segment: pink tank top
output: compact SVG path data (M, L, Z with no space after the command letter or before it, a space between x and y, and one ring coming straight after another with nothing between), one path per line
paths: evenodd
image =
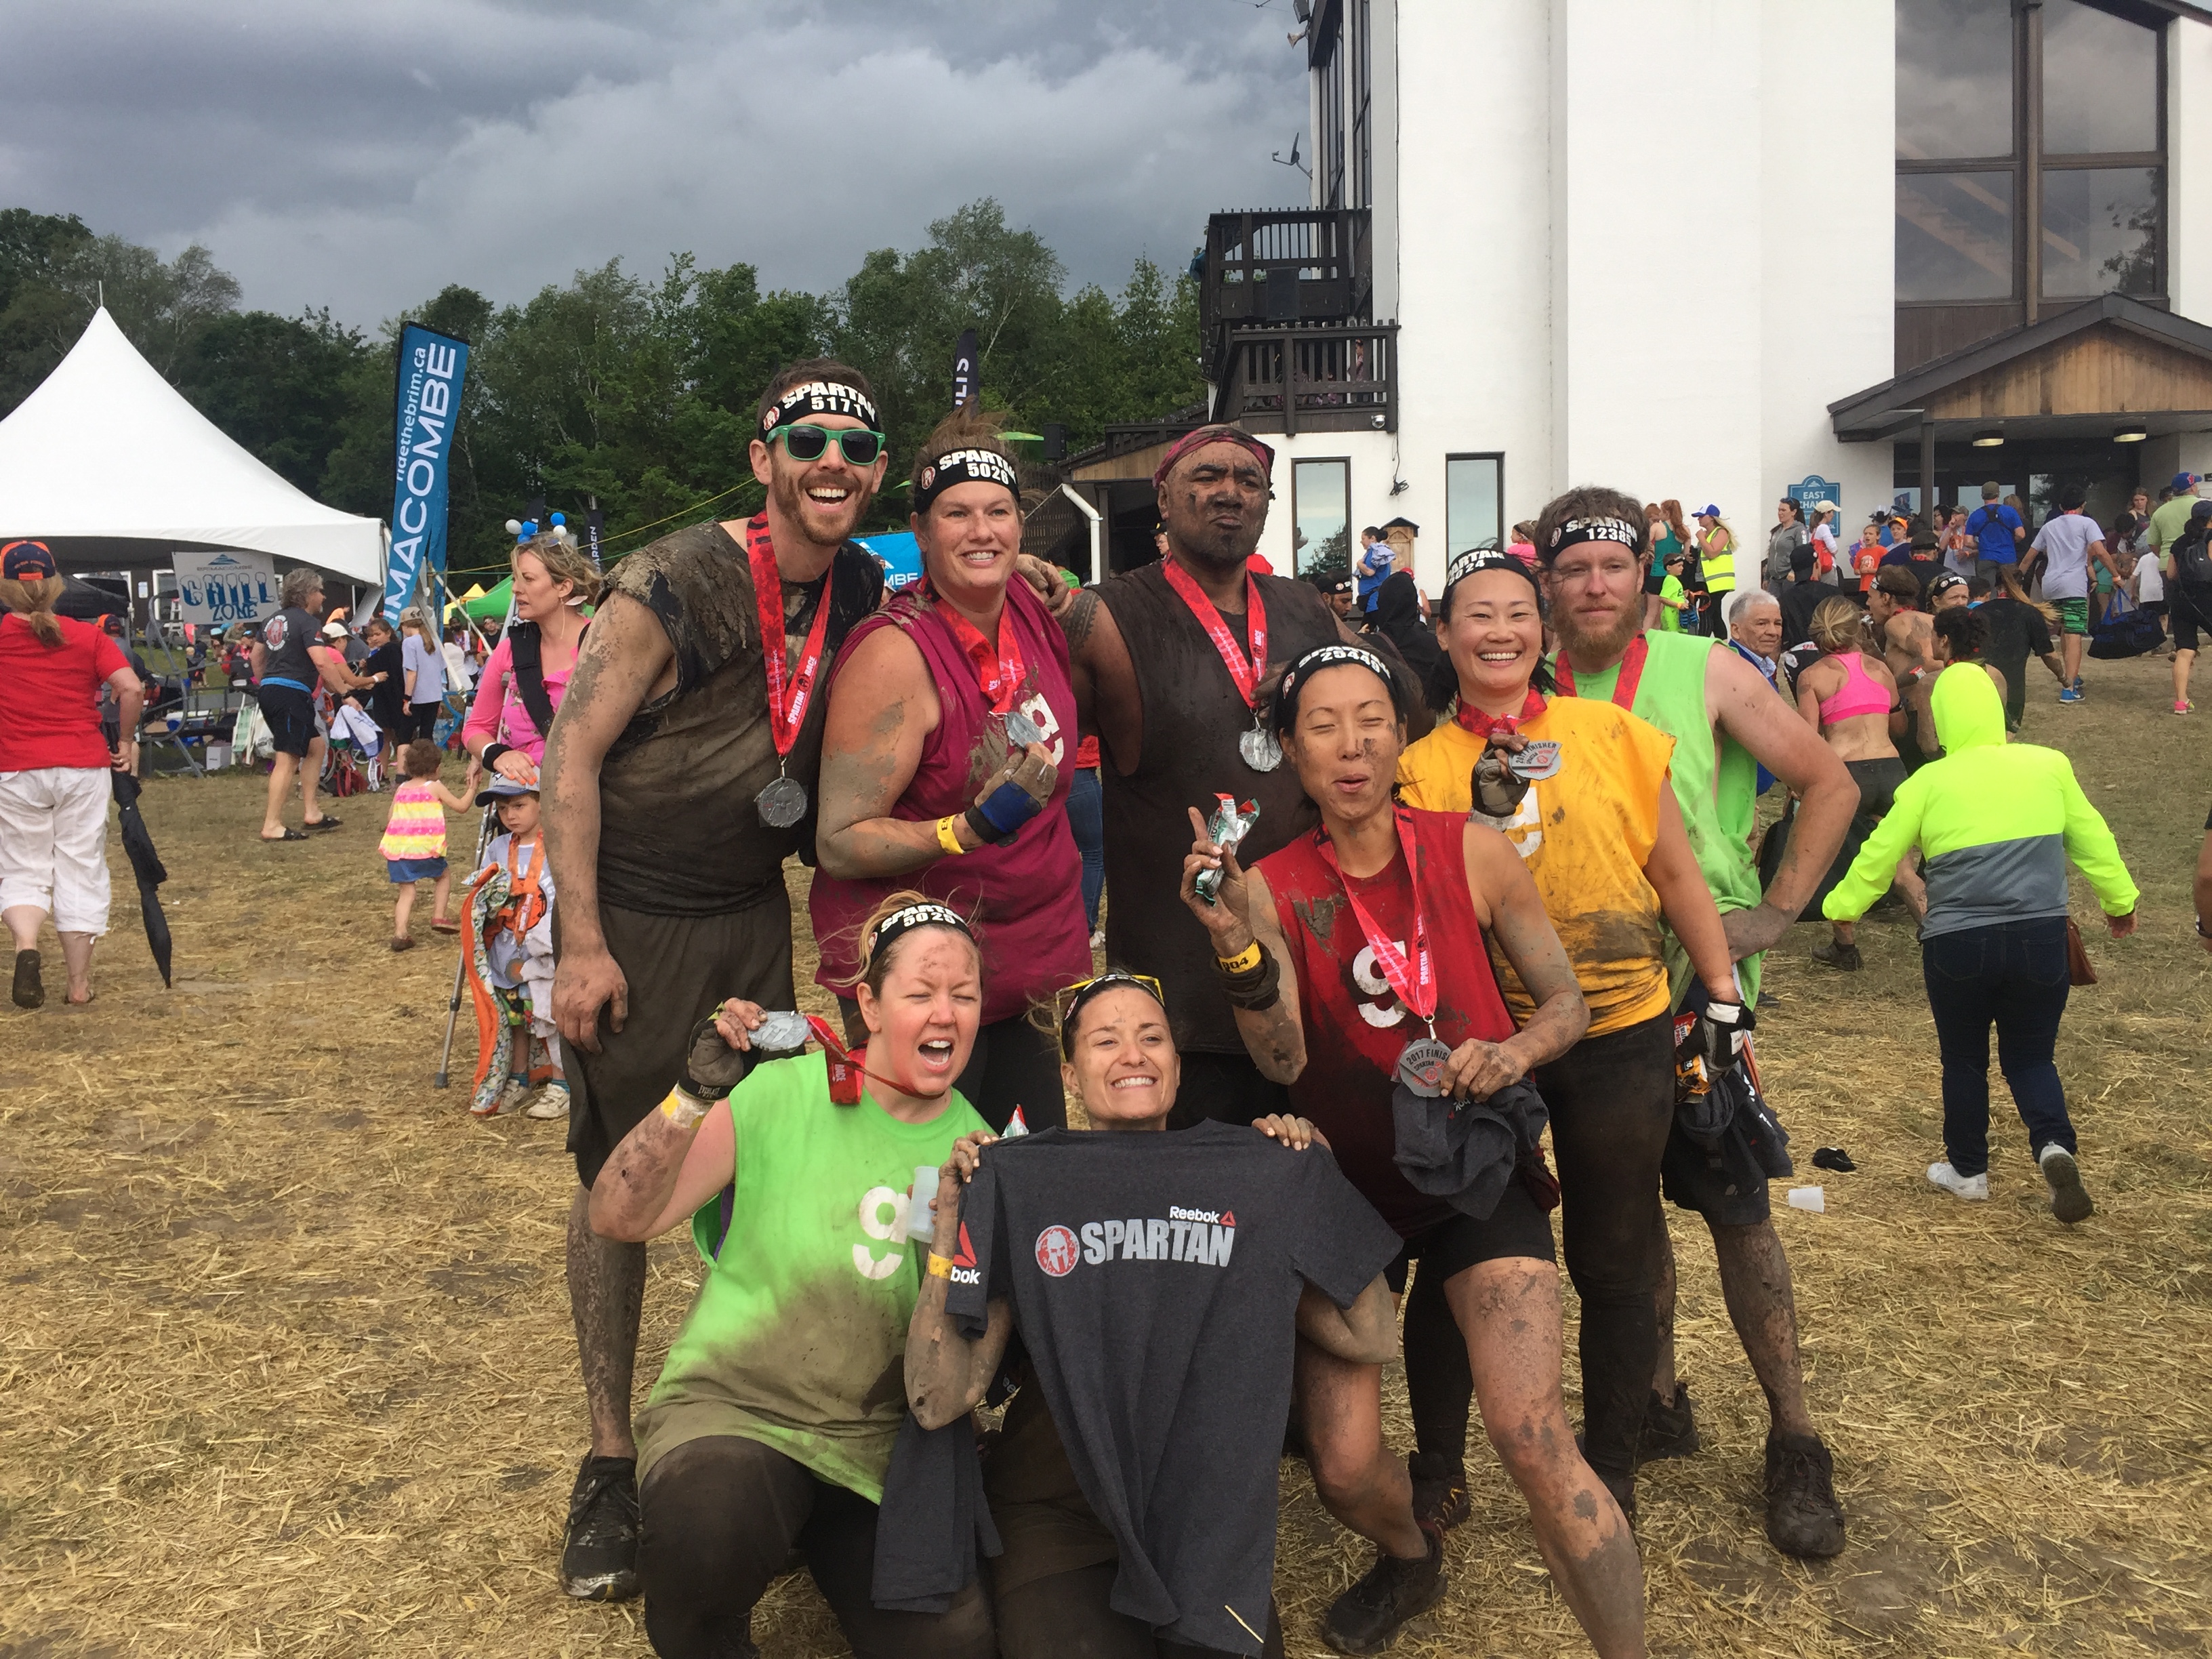
M1891 696L1872 679L1863 665L1861 653L1856 651L1838 654L1834 659L1842 663L1845 681L1835 694L1820 702L1819 711L1824 725L1855 716L1887 713L1891 706Z
M921 871L894 878L844 880L816 872L808 904L821 958L816 982L838 989L856 968L860 927L881 898L903 888L916 888L973 917L984 967L983 1022L988 1024L1024 1013L1033 998L1044 998L1091 971L1080 883L1080 859L1064 806L1077 767L1078 723L1065 635L1024 581L1011 580L1000 627L1015 629L1025 675L1014 704L1038 726L1059 775L1050 802L1011 842L940 860ZM909 588L854 629L833 664L824 696L837 696L840 676L863 638L878 628L899 626L921 652L939 695L939 721L924 745L914 777L890 813L900 820L928 821L964 811L1006 752L1003 725L988 709L974 665L933 599Z

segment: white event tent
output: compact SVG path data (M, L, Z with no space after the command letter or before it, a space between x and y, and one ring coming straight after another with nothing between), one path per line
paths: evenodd
M46 542L65 569L88 570L167 566L174 550L244 549L267 553L284 565L304 563L368 586L380 582L384 535L379 520L342 513L313 500L223 434L147 363L102 307L63 362L0 425L0 541L31 537Z

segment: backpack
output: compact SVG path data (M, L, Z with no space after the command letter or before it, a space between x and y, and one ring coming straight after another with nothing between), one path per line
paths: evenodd
M2200 534L2186 535L2177 540L2172 550L2175 580L2186 586L2202 592L2212 591L2212 538Z

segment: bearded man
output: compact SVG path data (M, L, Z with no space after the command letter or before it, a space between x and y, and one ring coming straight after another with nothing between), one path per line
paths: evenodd
M603 1239L590 1230L587 1200L602 1164L684 1075L690 1030L732 995L769 1009L793 1009L791 921L781 866L791 852L811 848L823 719L816 693L848 632L882 601L882 567L852 540L887 467L882 423L866 378L844 364L814 359L782 369L759 401L750 462L768 497L757 517L674 532L622 561L588 629L544 752L544 818L556 891L555 1006L574 1096L568 1141L580 1179L568 1223L568 1279L592 1437L573 1493L560 1576L570 1596L615 1601L635 1595L638 1506L629 1405L647 1255L643 1245Z
M1161 980L1183 1070L1171 1127L1206 1117L1237 1123L1288 1109L1286 1091L1261 1076L1247 1052L1220 985L1210 939L1178 896L1182 869L1192 841L1191 808L1211 813L1219 795L1256 803L1260 816L1238 854L1248 866L1314 829L1319 817L1261 718L1281 670L1310 648L1340 640L1383 653L1417 685L1389 647L1357 636L1310 583L1247 569L1267 521L1273 450L1232 424L1202 426L1171 444L1153 477L1165 550L1163 559L1078 592L1048 594L1066 635L1082 728L1102 741L1108 959Z

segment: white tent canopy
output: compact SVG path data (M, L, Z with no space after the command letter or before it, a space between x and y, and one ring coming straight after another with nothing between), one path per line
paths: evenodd
M379 520L344 514L313 500L223 434L161 376L132 346L103 307L63 362L0 426L0 541L27 537L46 541L64 565L79 569L166 565L173 549L228 548L258 550L368 585L380 581L383 539Z

